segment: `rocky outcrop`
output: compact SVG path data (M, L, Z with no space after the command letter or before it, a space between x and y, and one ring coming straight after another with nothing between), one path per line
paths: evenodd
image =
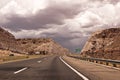
M92 35L87 42L83 49L81 53L83 56L92 57L99 58L114 59L120 59L120 28L109 28L111 29L101 30L103 31L98 31L92 34Z
M39 38L37 39L17 39L17 41L21 46L23 48L24 52L27 52L29 54L65 54L69 53L69 50L65 48L64 48L53 40L49 38Z
M17 43L15 38L12 34L5 30L1 28L0 29L0 49L13 51L14 52L21 52L21 49L19 45L18 47L18 43Z
M3 49L9 49L10 45L11 42L12 44L15 40L14 36L8 32L4 30L1 28L0 29L0 48Z
M32 39L34 38L28 39L15 39L15 38L12 34L5 30L1 28L0 29L0 50L6 50L19 53L32 54L65 54L69 53L69 50L65 48L64 48L59 44L57 43L53 40L49 38L44 38Z

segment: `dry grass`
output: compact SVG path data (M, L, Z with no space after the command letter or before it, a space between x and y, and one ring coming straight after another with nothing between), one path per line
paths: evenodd
M17 60L22 59L28 58L27 57L27 56L6 56L0 59L4 62L5 61Z
M25 60L29 59L40 58L45 57L50 55L25 55L23 56L7 56L0 58L0 63L5 63L12 62Z
M28 55L15 53L5 50L0 50L0 63L12 62L17 61L29 59L37 58L41 57L45 57L47 55ZM11 53L15 55L13 56L9 56Z

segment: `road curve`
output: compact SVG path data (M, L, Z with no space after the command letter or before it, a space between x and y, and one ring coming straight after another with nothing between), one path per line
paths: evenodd
M49 56L51 57L41 58L33 59L29 60L21 61L11 63L1 64L0 67L0 80L85 80L77 74L67 66L60 60L59 56Z

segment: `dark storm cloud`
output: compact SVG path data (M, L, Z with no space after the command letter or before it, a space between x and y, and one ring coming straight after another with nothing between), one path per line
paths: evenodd
M79 31L74 31L74 32L69 30L69 27L61 27L57 29L57 32L53 32L49 31L48 32L44 32L40 35L46 35L48 37L56 38L56 40L59 39L57 40L64 41L62 40L66 41L79 38L83 37L82 33L80 31L78 32Z
M51 7L51 5L45 9L41 10L34 15L28 16L30 17L25 17L14 14L9 16L10 17L7 17L8 22L7 22L3 24L0 25L5 26L7 27L5 28L8 28L12 30L17 31L23 29L27 30L38 29L44 29L51 28L46 25L51 24L55 24L60 25L64 23L63 20L65 19L72 18L77 14L78 14L80 10L79 10L78 6L74 5L75 6L70 5L62 7L63 6L56 5L52 5Z
M68 27L62 27L64 28L59 28L57 31L59 32L52 32L54 33L48 32L44 32L40 35L43 35L47 37L49 37L53 39L57 42L61 44L63 46L70 49L72 51L74 51L75 48L82 48L85 43L86 38L83 38L83 34L79 31L75 31L77 32L73 31L75 32L70 31ZM77 42L70 42L75 39L78 39L79 40L79 44L77 45L74 44ZM79 45L80 44L82 45Z
M49 37L53 39L60 44L65 47L71 50L72 51L74 51L75 48L81 48L83 47L80 47L84 45L79 45L75 46L77 45L72 45L72 43L70 41L74 39L81 39L81 37L79 36L74 36L66 35L66 37L65 37L62 35L54 33L55 34L51 33L43 33L43 35L48 35L45 37ZM85 42L82 43L85 44ZM71 33L70 32L70 34L71 34Z
M91 23L93 24L89 24L81 27L82 28L87 28L94 27L95 24Z
M120 26L120 4L119 5L120 0L71 0L66 3L64 0L61 1L64 1L59 3L59 0L47 0L50 2L48 6L44 9L39 10L38 12L34 14L28 15L7 14L7 16L2 16L6 18L7 19L2 22L0 20L0 25L5 26L3 27L9 28L12 33L18 38L31 37L50 37L54 39L57 42L70 49L74 51L77 48L82 48L90 35L97 30L101 29L105 29L107 28Z

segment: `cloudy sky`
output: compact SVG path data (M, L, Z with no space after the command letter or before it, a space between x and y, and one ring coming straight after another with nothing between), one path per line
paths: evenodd
M92 32L96 31L100 29L104 29L112 27L119 27L120 23L120 0L0 0L0 26L6 29L16 36L16 38L31 38L48 37L52 38L57 42L66 47L72 50L74 50L77 48L82 48L84 44Z

